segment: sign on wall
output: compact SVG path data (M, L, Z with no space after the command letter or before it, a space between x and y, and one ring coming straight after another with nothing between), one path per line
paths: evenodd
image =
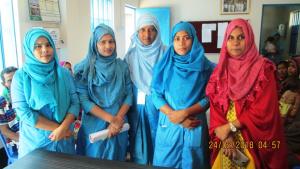
M28 0L29 14L30 20L33 21L37 21L54 22L60 22L60 15L59 4L59 0Z

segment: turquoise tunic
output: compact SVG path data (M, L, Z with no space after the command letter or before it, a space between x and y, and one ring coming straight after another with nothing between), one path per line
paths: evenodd
M78 153L84 155L101 159L118 160L124 161L126 156L128 141L128 132L123 132L113 137L98 141L94 143L90 143L89 138L89 134L102 130L107 129L109 123L91 114L90 112L93 107L97 106L114 116L116 115L123 104L130 105L132 104L132 85L127 64L123 61L116 58L116 52L115 50L111 56L103 57L98 51L97 46L97 42L101 40L102 36L109 34L114 38L114 34L112 29L106 25L102 24L96 27L90 41L88 53L85 59L75 66L75 78L81 104L84 111L82 122L82 126L79 132L78 139ZM125 116L123 121L127 122L127 116Z
M192 48L186 55L180 56L175 53L173 45L170 46L160 62L155 66L152 84L152 96L154 105L159 109L163 106L167 104L174 110L180 110L188 108L197 103L202 107L206 107L208 104L208 100L205 95L205 87L212 72L214 66L204 55L204 50L202 46L198 41L194 27L190 24L186 22L181 22L173 27L172 34L172 40L178 31L186 31L193 40ZM172 123L164 113L160 113L159 116L158 126L156 135L155 150L153 164L159 166L188 169L197 168L209 169L208 146L208 130L206 117L205 113L198 114L197 117L202 123L197 127L192 129L185 129L182 125Z

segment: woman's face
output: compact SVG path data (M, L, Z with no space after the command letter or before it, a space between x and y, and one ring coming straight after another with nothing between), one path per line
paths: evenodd
M288 75L291 76L297 76L297 65L293 62L289 62L288 71Z
M174 38L173 43L174 49L177 54L182 56L186 54L191 50L193 41L192 42L192 37L190 37L188 33L185 31L180 31L178 32L177 32Z
M229 36L227 40L227 50L230 56L236 58L238 58L244 53L245 49L245 36L241 28L238 27L234 29L233 30Z
M153 25L147 25L149 26L145 26L139 29L138 33L138 37L143 44L147 46L152 44L154 41L156 37L157 33L157 31Z
M41 37L37 39L34 45L34 49L33 51L34 55L40 62L44 63L48 63L52 61L53 57L54 50L49 42L47 38L43 37Z
M288 74L288 67L287 69L286 65L282 64L279 64L277 67L277 72L279 77L282 78L286 78L286 77Z
M97 43L97 47L98 51L102 56L107 57L111 56L115 50L116 47L115 42L113 38L110 34L107 34L103 36Z

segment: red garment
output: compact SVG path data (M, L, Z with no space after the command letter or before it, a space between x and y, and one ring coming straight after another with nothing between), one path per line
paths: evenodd
M215 74L216 78L223 79L227 79L229 83L221 83L224 81L220 79L220 89L222 93L227 93L230 99L234 101L240 99L248 94L257 78L259 72L263 63L263 57L261 57L258 51L254 42L254 37L253 32L251 27L247 21L242 19L237 19L230 22L227 28L224 39L221 51L218 65L214 74ZM240 27L243 31L245 36L245 50L243 54L238 58L230 57L227 51L227 39L231 33L236 27Z
M246 42L246 52L237 60L230 59L225 44L230 33L227 32L223 45L220 60L207 85L206 93L210 100L210 137L213 143L220 140L214 134L215 128L228 123L226 116L228 111L230 100L234 101L236 111L236 115L242 126L241 131L243 137L246 143L252 142L254 146L248 149L254 160L257 169L287 169L287 150L280 118L277 92L277 88L275 76L275 66L269 61L259 56L254 43L253 33L249 24L244 20L239 19L231 22L226 30L231 32L233 28L237 26L242 27L245 34L245 41L248 37L252 42L251 48L247 45L251 44ZM219 149L213 149L211 163L213 164L218 153ZM229 73L231 68L236 64L243 67L236 69L234 74ZM235 78L239 86L232 84L231 78ZM269 146L268 148L262 147L262 142ZM272 148L272 143L277 146L274 148ZM251 71L243 69L244 66ZM227 77L226 74L232 74ZM251 34L247 36L247 32ZM256 69L252 69L253 65ZM243 83L239 83L240 79ZM250 59L245 58L250 56ZM256 50L250 52L249 50ZM237 91L240 89L240 93ZM277 147L279 142L279 148Z

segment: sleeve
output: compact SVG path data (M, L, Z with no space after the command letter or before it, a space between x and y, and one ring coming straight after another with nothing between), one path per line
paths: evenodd
M167 102L164 97L164 95L159 93L153 89L152 90L151 95L154 106L158 109L159 109L163 106L167 104Z
M205 107L209 106L209 99L206 95L205 97L201 99L198 103L201 107ZM209 76L208 74L208 78L207 82L209 80L210 76L214 70L216 66L216 64L214 63L209 61L209 67L208 72Z
M22 75L23 71L19 70L15 73L15 74L12 81L11 88L11 93L13 108L15 108L15 110L17 114L20 119L20 121L22 121L27 124L33 127L35 126L38 120L38 112L31 109L28 104L25 98L25 92L23 86L23 80L24 80Z
M85 83L79 81L75 81L76 86L79 97L80 103L85 113L91 112L90 111L96 104L90 100L88 90L87 84L83 84Z
M124 100L124 104L126 104L130 106L132 105L133 101L133 93L132 84L130 76L129 69L126 63L124 62L126 65L125 75L126 91L126 96Z
M67 112L72 114L76 117L78 117L80 109L80 105L79 98L77 94L74 80L72 76L71 76L69 72L68 71L69 84L70 92L71 104Z
M201 107L202 108L207 107L209 104L209 100L205 95L205 97L198 102L198 103Z

